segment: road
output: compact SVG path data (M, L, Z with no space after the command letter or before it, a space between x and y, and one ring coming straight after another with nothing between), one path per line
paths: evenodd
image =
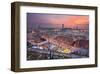
M77 58L81 57L81 56L73 54L67 54L69 53L65 54L67 53L62 53L55 51L42 50L37 48L36 49L30 48L28 48L28 51L41 53L44 54L48 54L49 56L52 52L52 55L61 56L65 56L66 58L66 56L70 58Z

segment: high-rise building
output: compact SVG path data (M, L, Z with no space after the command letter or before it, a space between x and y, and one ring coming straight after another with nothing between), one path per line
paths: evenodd
M64 28L64 24L62 24L62 31Z

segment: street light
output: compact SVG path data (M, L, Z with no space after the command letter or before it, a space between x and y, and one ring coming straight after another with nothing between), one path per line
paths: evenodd
M50 59L52 59L53 58L52 53L50 49L50 47L49 36L48 37L48 41L49 45L48 49L50 53L49 58Z

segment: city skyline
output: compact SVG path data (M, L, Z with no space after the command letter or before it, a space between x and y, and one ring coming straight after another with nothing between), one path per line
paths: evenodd
M89 56L89 28L88 30L89 22L89 16L84 15L76 15L60 14L54 14L32 13L27 13L27 45L27 60L38 60L60 59L78 58L88 58Z

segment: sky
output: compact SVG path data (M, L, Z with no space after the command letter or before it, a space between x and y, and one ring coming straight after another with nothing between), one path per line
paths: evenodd
M81 29L88 29L89 23L89 16L87 15L76 15L62 14L51 14L37 13L27 13L27 23L28 27L32 27L36 28L38 26L43 27L47 27L52 28L50 27L57 28L61 28L61 25L64 24L64 27L67 28L76 28L77 27Z

